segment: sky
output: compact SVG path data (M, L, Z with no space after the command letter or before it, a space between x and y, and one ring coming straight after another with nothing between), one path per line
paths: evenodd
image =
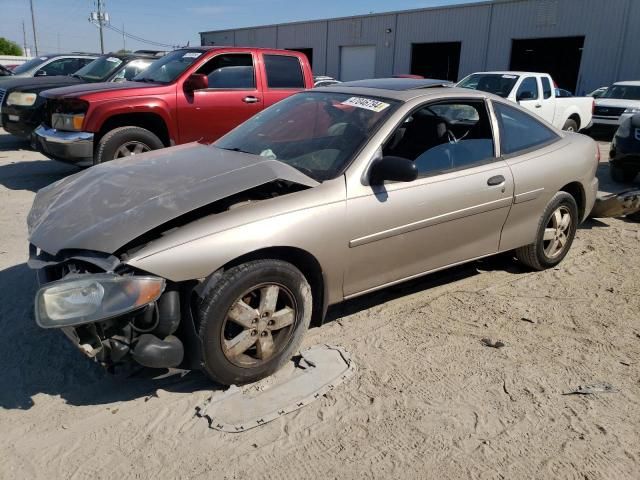
M104 0L105 10L109 15L112 26L143 39L169 45L200 45L198 32L223 29L382 12L389 11L473 2L479 0L396 0L392 2L379 0L218 0ZM89 13L96 10L94 0L33 0L39 53L52 53L70 51L100 52L98 29L88 21ZM0 37L4 37L23 45L23 20L25 25L28 47L33 48L33 36L29 0L0 0ZM112 30L104 30L105 51L145 49L163 49L156 46L127 38L123 41L122 35Z

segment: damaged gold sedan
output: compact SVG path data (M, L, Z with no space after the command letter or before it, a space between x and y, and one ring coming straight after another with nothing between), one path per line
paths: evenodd
M445 87L437 83L414 79L381 79L347 83L300 93L266 109L212 145L189 144L102 164L53 184L38 193L29 216L30 266L37 270L41 285L36 297L36 320L41 327L61 329L85 354L107 366L132 359L145 366L201 369L222 385L252 382L273 373L296 352L312 318L321 319L329 305L453 265L511 250L520 261L535 270L556 266L569 251L578 224L590 214L597 189L597 147L590 138L557 130L513 104L486 93Z

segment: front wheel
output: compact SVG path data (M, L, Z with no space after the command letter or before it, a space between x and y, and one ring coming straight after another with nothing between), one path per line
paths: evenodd
M133 156L153 150L164 148L164 144L155 134L148 130L140 127L130 126L126 126L113 129L107 133L101 138L94 156L94 165L121 158Z
M312 310L312 298L310 286L302 273L291 264L278 260L255 260L226 270L217 283L199 304L199 331L204 369L210 378L224 385L245 384L259 380L273 373L289 360L299 346L310 322Z
M576 201L570 194L560 191L551 199L539 221L535 243L516 249L516 256L520 262L535 270L542 270L553 267L560 263L567 254L574 239L579 219Z

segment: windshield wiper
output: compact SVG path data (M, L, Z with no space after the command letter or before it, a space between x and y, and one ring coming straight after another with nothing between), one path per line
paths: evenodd
M249 152L241 149L237 147L231 148L227 148L217 147L224 150L231 151L248 154L252 155L256 155L255 153Z
M142 77L144 78L134 79L132 80L138 82L153 83L162 83L158 81L151 78L146 77Z

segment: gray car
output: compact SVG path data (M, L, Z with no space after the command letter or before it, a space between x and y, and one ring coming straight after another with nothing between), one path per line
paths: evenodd
M31 267L37 270L41 286L35 298L36 321L41 327L60 329L88 356L107 366L132 359L145 366L201 369L222 385L252 382L274 372L295 353L311 320L321 321L329 305L458 264L511 250L525 266L539 271L557 265L567 254L579 223L587 217L596 199L598 148L590 137L558 130L514 104L485 92L441 87L435 82L411 79L377 79L300 92L264 110L212 145L188 144L103 164L59 181L38 192L28 219Z

